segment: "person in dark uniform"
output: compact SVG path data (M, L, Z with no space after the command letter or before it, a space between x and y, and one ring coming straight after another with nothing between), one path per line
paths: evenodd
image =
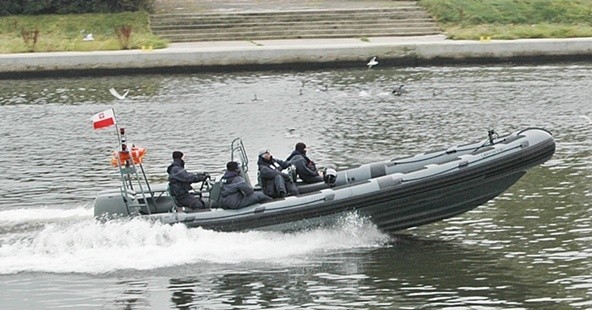
M259 174L263 191L266 195L275 198L285 197L287 195L298 195L298 189L291 179L288 174L282 172L282 170L290 166L287 162L273 158L268 149L263 149L259 151L258 166Z
M255 192L242 176L241 177L239 166L237 162L232 161L227 163L226 167L227 169L221 179L221 193L223 207L229 209L237 209L245 207L255 203L270 201L273 199L261 192Z
M206 173L190 173L185 169L184 154L179 151L174 151L172 155L173 161L167 168L169 187L171 193L179 207L189 208L193 212L205 209L205 204L200 198L188 192L193 189L190 184L203 181L211 177Z
M307 148L305 144L300 142L295 145L295 150L291 154L286 160L290 165L294 165L296 168L296 172L299 178L306 183L311 183L324 182L323 178L320 174L316 167L315 163L306 156Z

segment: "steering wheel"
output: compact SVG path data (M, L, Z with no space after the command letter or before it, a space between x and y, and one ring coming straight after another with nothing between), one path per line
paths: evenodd
M209 191L212 187L213 183L211 180L211 179L209 176L203 180L200 187L200 191L201 193L204 189L204 188Z

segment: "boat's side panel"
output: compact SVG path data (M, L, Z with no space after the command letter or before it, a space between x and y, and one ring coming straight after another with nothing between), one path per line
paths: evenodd
M555 144L552 138L547 132L533 130L529 132L521 132L522 138L508 137L509 143L501 143L492 147L485 152L478 152L471 158L463 156L466 161L455 175L448 178L434 178L420 184L404 184L400 187L394 186L390 189L385 188L383 192L368 196L366 204L370 207L360 208L361 212L370 216L377 225L384 231L393 231L425 224L437 221L457 215L472 209L499 195L506 190L523 176L528 168L548 160L554 152ZM402 191L405 186L413 187L414 190Z
M99 193L95 200L94 205L94 216L97 218L105 218L103 217L111 218L131 215L127 207L122 193L119 189L114 191L104 191Z
M369 198L368 207L359 209L362 214L368 215L379 228L386 232L390 232L431 223L455 216L478 207L506 190L525 174L525 171L512 174L497 178L470 180L463 182L440 187L429 188L422 192L413 192L409 195L394 196L386 194L384 200L377 197Z

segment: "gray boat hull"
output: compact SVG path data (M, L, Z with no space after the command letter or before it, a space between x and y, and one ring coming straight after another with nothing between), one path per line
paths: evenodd
M483 204L504 192L523 176L527 170L542 163L551 158L555 150L555 142L550 133L542 129L529 128L501 137L404 158L369 164L338 172L336 181L333 186L322 183L300 187L302 194L251 206L237 210L214 208L207 212L189 213L171 212L174 203L162 187L155 187L149 198L150 210L128 207L143 203L134 194L123 195L121 190L104 191L99 194L95 202L95 217L109 218L120 216L138 216L167 223L182 223L190 227L200 227L222 231L237 231L257 229L286 230L304 229L325 224L344 214L354 211L369 219L382 231L389 233L412 227L424 225L459 215ZM204 192L204 199L209 203L209 192Z

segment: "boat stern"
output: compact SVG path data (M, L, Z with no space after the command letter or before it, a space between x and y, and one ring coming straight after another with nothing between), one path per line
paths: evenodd
M126 205L124 196L120 190L109 190L100 192L96 198L94 204L94 215L96 219L110 219L122 217L125 217L136 214L132 214ZM128 201L132 201L131 197L128 197Z

